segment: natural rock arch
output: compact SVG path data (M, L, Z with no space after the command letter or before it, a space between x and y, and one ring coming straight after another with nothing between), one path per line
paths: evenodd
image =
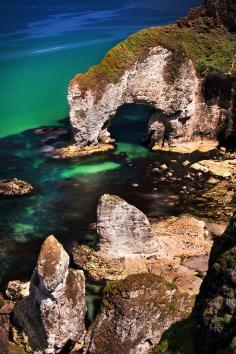
M109 123L121 106L132 103L144 103L153 107L155 111L149 122L149 130L155 143L162 143L167 131L169 143L176 143L191 140L194 129L194 118L198 107L198 91L199 81L193 64L190 59L183 55L176 61L175 54L169 50L162 47L158 46L151 49L146 59L141 62L136 62L130 69L125 71L117 84L111 83L105 86L104 90L101 97L97 98L97 92L89 89L83 93L77 81L72 81L69 88L68 100L70 105L70 119L73 130L75 142L80 146L95 144L102 142L109 142L109 134L107 130Z

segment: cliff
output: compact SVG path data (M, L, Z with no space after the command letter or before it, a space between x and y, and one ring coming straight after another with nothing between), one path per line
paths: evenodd
M223 353L228 354L235 353L236 343L236 325L235 321L236 311L236 226L236 214L232 220L228 228L222 237L215 241L211 252L209 264L209 270L203 281L199 294L197 298L194 312L196 321L196 353L209 354Z
M235 31L236 29L236 2L233 0L203 0L203 4L207 11L207 15L215 18L221 23L229 27L230 30Z
M208 75L208 68L212 71L227 73L231 76L236 73L236 68L234 64L236 49L235 35L220 23L216 26L214 21L206 16L210 10L210 4L208 9L200 9L191 13L189 17L179 21L175 24L164 27L154 27L142 30L132 35L109 51L101 63L91 68L84 74L77 75L70 83L68 93L68 99L70 107L70 119L73 130L74 141L80 146L93 145L110 142L110 137L107 129L112 118L120 106L131 103L145 103L153 107L154 113L149 122L149 139L152 145L156 144L161 147L166 144L173 146L199 138L204 135L210 138L217 136L227 124L232 107L228 108L222 107L217 104L207 102L204 94L205 82ZM231 92L229 98L231 102Z

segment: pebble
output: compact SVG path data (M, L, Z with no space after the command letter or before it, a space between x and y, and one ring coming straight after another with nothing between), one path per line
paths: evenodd
M132 186L136 188L140 186L139 185L138 183L133 183Z
M159 167L163 170L169 169L168 168L166 164L165 164L163 164Z
M188 166L190 163L191 162L187 160L182 163L184 166Z

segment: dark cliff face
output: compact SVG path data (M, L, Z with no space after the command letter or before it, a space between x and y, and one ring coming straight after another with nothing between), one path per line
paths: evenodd
M201 286L200 293L197 298L194 311L194 315L196 320L196 353L209 354L214 354L221 353L228 354L236 352L236 216L235 214L228 228L225 232L223 236L216 241L213 246L210 258L209 266L209 270Z
M236 1L234 0L203 0L203 6L205 7L207 11L207 15L215 18L221 22L231 30L236 32Z
M227 74L214 71L209 71L206 76L205 81L203 87L203 95L207 104L210 105L216 105L221 109L225 110L226 120L222 123L222 128L218 137L221 143L227 143L235 145L236 127L236 75Z

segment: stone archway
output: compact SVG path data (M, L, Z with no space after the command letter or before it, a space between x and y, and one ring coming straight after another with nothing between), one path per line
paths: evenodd
M80 147L110 142L110 135L107 128L119 108L125 104L140 103L152 106L155 111L149 122L148 134L156 148L162 147L165 142L170 148L197 140L196 149L202 137L207 138L216 138L218 133L222 128L222 124L227 118L227 111L218 105L207 102L204 96L204 86L207 78L198 78L193 62L183 53L173 52L160 46L149 49L147 57L142 62L138 61L123 73L117 82L107 84L104 86L102 80L97 82L96 86L84 88L79 79L72 80L69 87L68 100L70 107L70 119L75 144Z
M104 142L109 142L109 134L107 128L111 120L119 108L125 104L136 103L144 103L153 107L155 112L150 121L149 126L149 131L156 143L163 142L163 138L168 138L170 143L190 140L193 133L193 123L196 109L199 81L193 64L191 60L183 56L176 66L174 59L174 53L159 46L151 49L148 57L142 62L137 62L128 70L127 70L116 84L108 84L103 90L102 96L98 99L97 92L88 89L83 93L77 81L72 81L69 88L68 100L70 105L70 119L73 130L74 139L77 145L82 146Z

